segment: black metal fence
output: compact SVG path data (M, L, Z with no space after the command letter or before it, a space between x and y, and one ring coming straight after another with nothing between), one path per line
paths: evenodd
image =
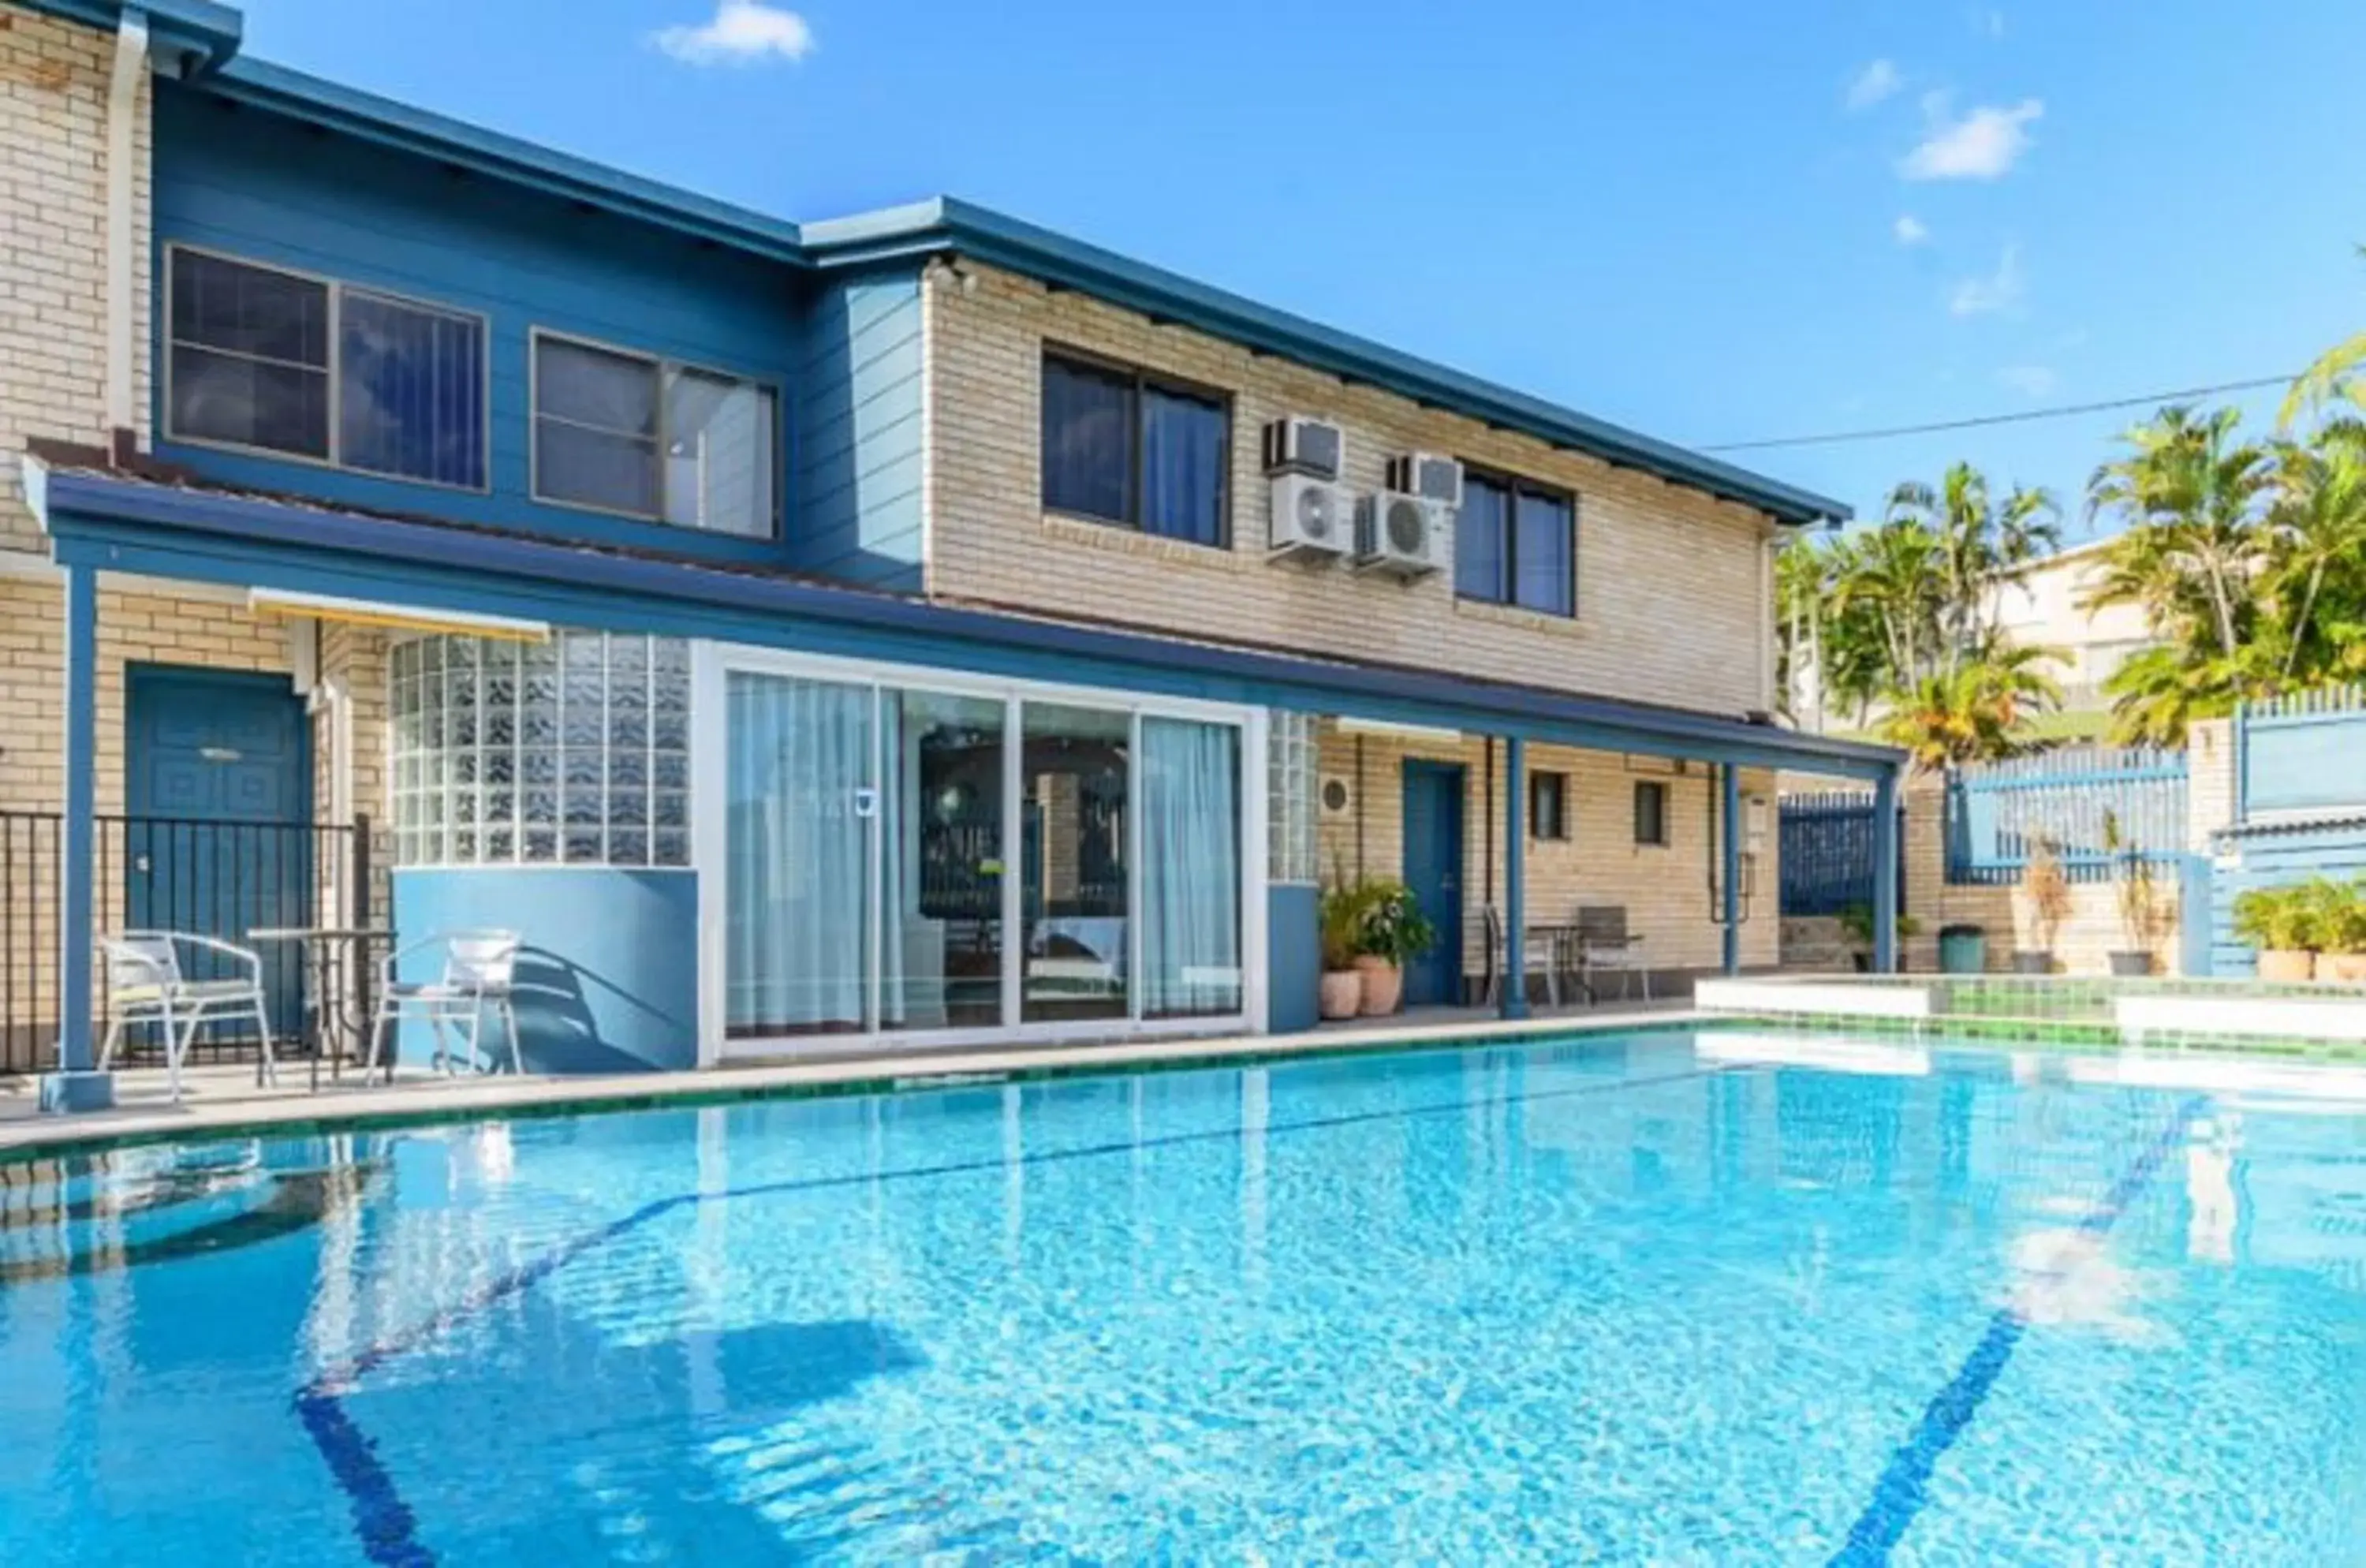
M94 929L76 941L128 930L164 930L216 938L254 947L263 959L266 1006L276 1034L293 1045L307 1036L310 1010L321 999L308 996L305 954L301 943L250 942L257 929L378 925L369 823L268 822L102 815L94 821ZM55 1062L63 948L60 874L65 833L62 813L0 810L0 1075L41 1072ZM193 1059L253 1054L252 1037L208 1031L192 1043ZM185 974L191 979L220 978L231 970L219 955L184 953ZM158 1054L152 1030L128 1034L117 1059L136 1061ZM94 959L94 1014L106 1028L105 964Z

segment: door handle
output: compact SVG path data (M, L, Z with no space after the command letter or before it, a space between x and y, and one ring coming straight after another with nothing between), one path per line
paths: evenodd
M133 868L137 874L147 874L152 870L150 857L144 853L134 856Z

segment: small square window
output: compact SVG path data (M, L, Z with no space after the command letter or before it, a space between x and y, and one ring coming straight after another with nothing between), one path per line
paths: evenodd
M1528 815L1530 837L1539 840L1566 840L1570 836L1567 812L1568 799L1568 779L1565 773L1550 772L1533 773L1529 778Z
M1634 786L1634 840L1638 846L1664 847L1669 843L1668 791L1665 783L1654 781L1638 781Z

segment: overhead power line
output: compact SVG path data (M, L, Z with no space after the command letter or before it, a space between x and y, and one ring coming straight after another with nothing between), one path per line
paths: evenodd
M1787 447L1861 442L2018 423L2176 402L2216 395L2289 386L2296 377L2285 375L2161 391L2124 398L1916 424L1719 444L1696 448L1706 455Z

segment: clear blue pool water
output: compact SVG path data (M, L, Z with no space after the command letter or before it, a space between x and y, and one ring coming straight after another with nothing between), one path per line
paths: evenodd
M2127 1088L2107 1062L1662 1032L1548 1046L168 1148L0 1169L0 1563L1566 1562L2326 1563L2366 1560L2366 1111L2259 1086ZM1753 1056L1828 1055L1847 1071Z

